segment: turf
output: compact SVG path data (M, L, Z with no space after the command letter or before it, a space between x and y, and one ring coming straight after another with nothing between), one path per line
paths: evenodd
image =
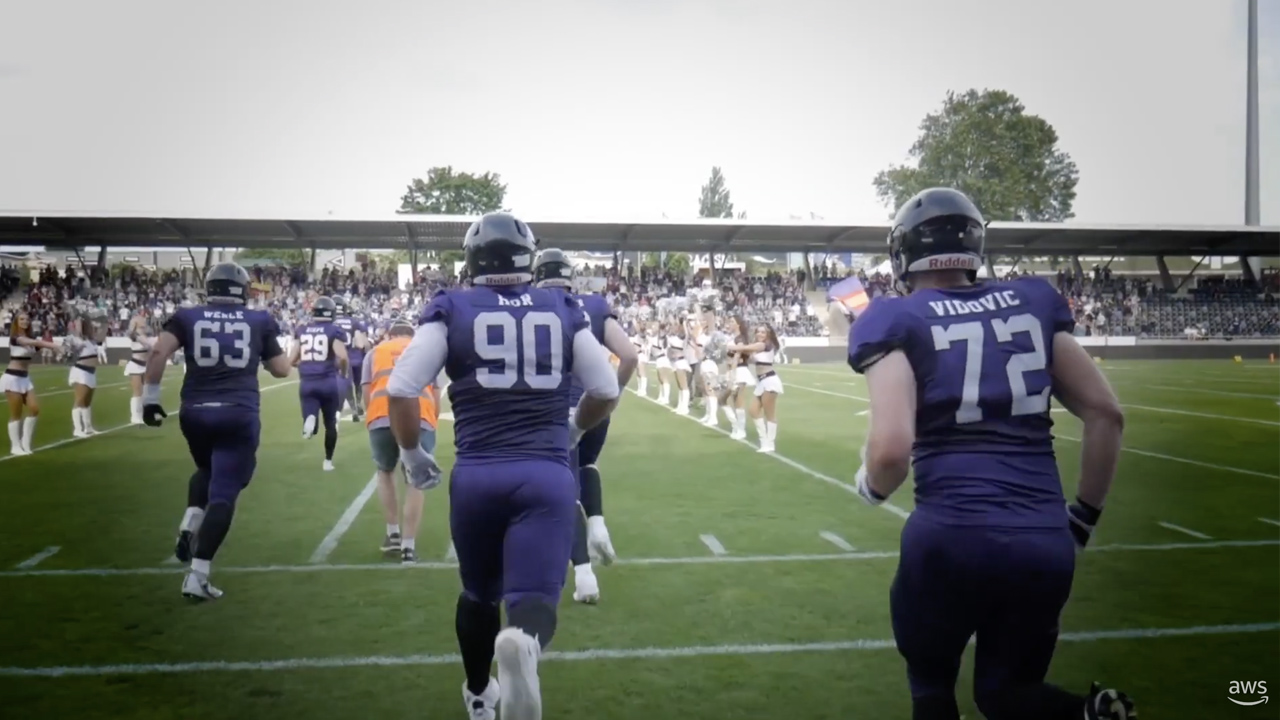
M128 390L118 369L102 370L94 423L111 433L72 443L64 367L36 371L43 407L34 456L0 461L0 716L28 718L462 718L452 614L459 585L448 552L446 489L431 493L418 545L423 565L402 570L379 553L383 521L376 501L367 503L323 563L310 558L373 474L363 429L345 423L333 473L321 472L322 444L301 439L296 386L286 383L263 394L263 433L256 479L243 496L232 532L214 568L226 599L196 607L179 598L180 567L167 562L191 464L175 421L159 429L126 426ZM865 427L865 385L845 368L819 365L788 368L779 409L779 457L769 457L630 394L615 418L602 462L610 530L625 563L599 571L604 602L593 608L564 601L556 652L543 667L546 718L837 718L910 716L903 662L892 647L887 594L894 570L900 515L860 504L849 489ZM1136 695L1146 718L1278 718L1278 706L1236 707L1225 698L1230 680L1280 680L1280 371L1274 364L1111 362L1104 365L1128 410L1127 452L1093 550L1081 558L1052 679L1074 689L1100 679ZM1080 423L1056 412L1060 466L1069 486L1077 470ZM976 718L966 673L959 688L965 717ZM452 435L444 422L438 456L449 462ZM174 407L179 376L170 373L165 400ZM59 550L31 567L16 567L51 546ZM703 536L713 535L728 552L714 556ZM892 502L909 512L910 493L903 491ZM850 553L820 533L845 541Z

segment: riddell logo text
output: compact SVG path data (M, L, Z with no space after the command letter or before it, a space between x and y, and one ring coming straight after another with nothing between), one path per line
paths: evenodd
M1253 706L1268 703L1266 681L1231 681L1229 687L1229 700L1237 705L1246 706ZM1239 700L1231 696L1242 695L1248 696L1255 695L1261 697L1251 700Z
M934 258L929 261L928 270L947 269L971 269L973 266L973 260L969 258Z

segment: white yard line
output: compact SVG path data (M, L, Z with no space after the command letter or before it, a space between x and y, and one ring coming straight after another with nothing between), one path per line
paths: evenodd
M713 535L707 534L703 534L699 536L703 544L712 552L714 556L726 556L728 552L721 542Z
M1210 540L1214 539L1206 534L1167 522L1160 521L1156 524L1160 526L1173 531L1182 533L1201 540Z
M764 555L738 555L637 558L619 558L613 565L636 566L723 564L728 563L743 564L840 561L865 561L897 558L897 550L838 553ZM403 565L397 562L357 564L323 564L244 566L218 566L218 574L299 573L363 571L457 570L457 562L420 562L414 565ZM1090 545L1085 552L1168 552L1172 551L1280 547L1280 539L1234 540L1148 544L1126 544ZM104 568L0 571L0 578L111 577L169 575L186 570L176 566L153 566L133 568Z
M1262 399L1276 401L1278 398L1274 395L1266 395L1251 393L1247 393L1213 390L1191 386L1177 386L1153 384L1140 384L1135 387L1155 389L1172 390L1182 392L1189 392L1234 397Z
M215 661L172 663L24 667L0 667L1 677L88 677L216 672L258 672L288 670L453 665L462 662L457 654L423 654L394 656L340 656L253 661ZM859 639L855 640L784 644L747 644L550 651L541 655L542 662L629 660L664 660L716 656L740 656L835 652L885 651L896 647L892 639ZM1167 628L1136 628L1063 633L1057 640L1068 643L1088 643L1112 640L1141 640L1189 637L1268 633L1280 630L1280 623L1263 623Z
M1267 518L1257 518L1259 521L1279 527L1280 527L1280 520L1273 519Z
M1210 463L1128 447L1121 447L1123 452L1177 462L1223 471L1260 477L1272 480L1280 480L1280 477L1263 472ZM1080 438L1055 433L1055 438L1075 442L1081 442ZM821 391L826 394L835 395L855 400L863 400L863 398L852 395ZM787 387L799 387L803 389L810 389L791 383Z
M312 564L324 563L353 523L365 505L376 490L378 479L376 472L361 491L345 510L333 527L316 548L310 558Z
M764 455L795 469L814 478L840 488L856 496L858 491L855 486L843 482L812 469L775 452ZM909 512L893 504L886 502L877 507L904 519L909 516ZM629 389L635 395L665 409L671 409L653 399L639 394ZM729 437L730 432L716 426L707 428ZM751 448L755 447L746 440L737 441ZM698 423L698 419L691 416L685 418Z
M820 537L834 545L841 550L845 552L854 552L854 547L843 538L832 532L823 530L818 533Z
M29 558L17 564L15 567L21 570L28 570L34 568L40 563L46 559L54 555L60 550L60 546L50 546Z

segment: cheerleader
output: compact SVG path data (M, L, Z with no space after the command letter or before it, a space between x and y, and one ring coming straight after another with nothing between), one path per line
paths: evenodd
M34 386L29 377L30 364L37 350L55 352L59 349L55 343L35 338L32 329L29 315L24 311L19 311L15 316L9 329L9 361L4 373L0 378L0 388L4 392L9 408L8 431L11 455L30 455L33 451L33 438L39 412L39 404ZM23 415L24 407L27 413L25 419Z
M777 432L776 409L777 396L783 393L783 384L774 369L775 356L781 346L773 329L766 324L757 328L754 343L729 346L730 352L750 353L749 359L756 367L756 384L749 412L753 419L759 441L759 452L768 453L774 452Z
M726 395L723 399L724 413L730 423L732 439L743 440L747 438L746 426L747 414L747 396L753 392L757 380L749 365L751 352L736 349L750 344L748 336L748 325L741 317L736 316L730 319L728 330L733 337L729 350L729 375L730 381L726 386Z
M154 338L150 337L144 317L139 314L131 320L128 332L130 343L130 358L125 368L125 374L130 380L132 391L130 405L131 425L143 425L143 404L142 400L143 380L148 357Z
M662 405L669 405L670 399L670 390L673 377L673 367L668 353L666 324L657 324L651 327L650 346L651 353L659 378L659 392L657 400Z
M98 342L103 339L98 330L90 320L81 318L79 334L73 341L75 361L69 372L68 385L72 387L74 395L72 413L73 435L79 438L88 437L96 432L92 425L91 408L96 386L96 372L100 357Z
M685 345L686 335L685 330L679 322L674 322L670 327L670 332L667 337L668 354L676 382L678 394L676 407L674 411L679 415L685 416L689 415L689 406L691 393L689 387L689 376L691 372L691 367L685 353Z
M636 392L643 397L647 397L647 368L649 351L648 347L649 341L646 330L641 326L637 326L636 331L631 340L636 349L638 361L636 374L638 384Z

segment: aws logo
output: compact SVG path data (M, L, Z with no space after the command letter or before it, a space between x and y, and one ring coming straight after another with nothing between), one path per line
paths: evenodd
M1266 681L1231 681L1229 687L1229 700L1237 705L1246 706L1253 706L1268 703ZM1259 695L1259 699L1251 700L1237 700L1234 695Z

